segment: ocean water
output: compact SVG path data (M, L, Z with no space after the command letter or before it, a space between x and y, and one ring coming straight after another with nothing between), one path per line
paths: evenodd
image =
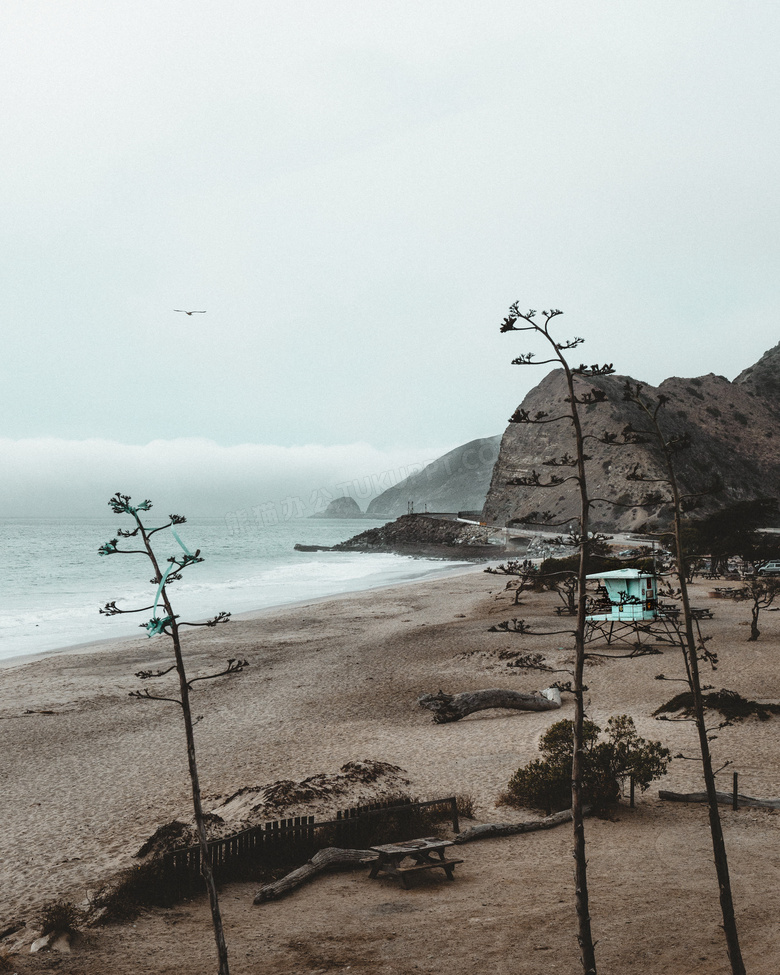
M133 527L129 516L109 516L93 519L0 519L0 586L0 659L51 651L80 643L143 634L138 626L150 618L152 612L110 617L99 615L99 608L114 599L121 609L151 605L157 588L151 583L152 565L141 555L98 556L98 547L116 536L117 529ZM170 585L169 594L179 617L197 622L224 610L236 614L264 608L402 582L441 572L465 563L374 553L296 552L294 543L332 545L382 523L368 520L289 519L274 525L240 526L222 519L192 518L176 530L191 553L199 548L205 561L186 570L181 581ZM169 530L155 534L155 548L163 562L182 551ZM165 514L156 519L154 510L144 519L148 527L166 522ZM135 548L134 539L120 539L120 548Z

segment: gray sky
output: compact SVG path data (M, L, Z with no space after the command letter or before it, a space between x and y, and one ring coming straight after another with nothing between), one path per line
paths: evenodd
M522 337L497 333L508 304L564 309L561 331L586 337L583 355L654 383L672 374L720 373L732 378L777 342L779 228L777 44L780 10L775 2L704 0L511 0L393 0L177 2L173 0L5 0L0 7L2 329L0 427L8 470L21 456L29 472L63 454L76 478L86 449L98 467L110 440L123 457L154 442L193 438L170 448L208 466L242 444L260 471L294 454L314 466L301 486L334 483L339 472L318 465L323 447L341 458L343 478L373 474L503 430L509 414L542 373L509 365L524 346ZM6 498L29 496L28 488L5 473ZM282 489L254 484L257 502ZM173 308L207 309L205 316L175 315Z

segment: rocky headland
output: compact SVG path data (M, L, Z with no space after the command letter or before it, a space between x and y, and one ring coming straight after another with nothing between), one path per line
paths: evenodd
M719 489L702 499L701 513L748 499L780 496L780 344L730 382L727 378L711 374L689 379L672 377L656 388L643 383L643 396L649 399L667 398L659 414L664 430L689 437L690 447L676 454L677 474L683 494L707 493L716 483ZM623 398L624 382L637 383L632 377L613 375L579 381L583 392L595 387L606 395L606 402L579 407L587 442L590 497L606 499L592 509L593 526L607 530L633 531L647 525L650 529L668 521L669 509L661 505L648 509L631 503L640 500L648 486L626 479L635 470L650 476L659 471L660 458L653 442L614 446L598 441L605 431L619 434L628 423L640 431L645 426L640 410ZM574 452L574 435L568 422L534 424L510 421L504 434L481 518L490 524L506 525L535 513L549 512L556 523L577 518L580 500L576 482L569 480L553 488L519 486L512 481L537 471L543 476L552 469L545 463ZM554 370L529 392L512 418L544 412L552 417L568 413L567 390L563 370Z
M440 512L480 511L484 505L493 470L498 455L501 435L471 441L454 449L374 498L368 505L367 514L373 517L395 518L408 513L410 502L415 513Z
M502 436L474 440L450 452L373 500L363 516L353 498L337 498L320 517L388 517L396 520L358 535L332 548L337 551L375 551L463 558L491 557L502 551L489 541L496 529L549 513L551 523L563 525L579 516L579 493L575 480L566 480L552 488L517 485L517 478L552 470L547 462L575 452L570 423L517 423L522 415L566 416L568 409L565 376L561 369L551 371L525 396ZM704 493L698 513L706 514L718 508L761 497L780 498L780 343L732 380L712 374L691 378L670 377L657 387L641 384L645 399L666 398L659 415L665 430L688 438L690 446L676 455L678 481L684 494ZM631 376L614 375L579 380L583 393L595 388L604 394L604 402L582 405L580 414L587 440L589 492L595 502L591 517L594 528L612 532L651 531L669 522L670 510L666 505L640 506L648 486L628 479L635 470L650 477L661 469L661 460L653 441L614 445L602 442L605 431L618 434L628 425L639 431L645 427L639 407L624 400L624 383L637 384ZM454 514L468 511L482 526L455 521ZM431 517L424 509L452 514L449 519Z

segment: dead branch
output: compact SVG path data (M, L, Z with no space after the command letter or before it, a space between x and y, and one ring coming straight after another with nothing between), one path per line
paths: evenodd
M706 792L679 793L661 790L658 797L663 800L681 802L707 802L707 796ZM738 806L744 806L775 809L780 809L780 798L774 799L761 799L738 794ZM719 804L731 805L733 801L733 793L719 792L715 793Z
M254 898L253 903L258 904L279 898L303 885L325 870L337 868L356 868L376 859L378 855L372 850L345 849L329 847L319 851L305 864L273 883L263 886Z

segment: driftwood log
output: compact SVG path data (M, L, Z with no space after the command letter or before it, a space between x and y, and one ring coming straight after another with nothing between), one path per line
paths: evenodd
M377 859L377 854L372 850L345 849L329 847L319 851L305 864L273 883L263 886L254 898L254 904L259 904L269 900L277 899L298 888L323 871L336 868L355 868Z
M707 802L707 792L681 793L659 790L659 798L663 800L682 802ZM737 799L739 806L780 809L780 799L760 799L747 796L738 793ZM729 805L733 804L733 792L715 792L719 804Z
M539 692L527 693L504 689L488 689L456 694L449 694L440 690L437 694L425 694L418 698L418 705L432 711L434 723L445 723L457 721L474 712L496 708L502 708L529 711L545 711L561 708L560 691L556 688L548 688Z
M571 821L572 815L571 810L567 809L538 820L516 823L492 824L482 824L463 831L454 837L454 844L462 844L481 839L507 836L554 828L555 827ZM584 812L590 812L589 808Z

